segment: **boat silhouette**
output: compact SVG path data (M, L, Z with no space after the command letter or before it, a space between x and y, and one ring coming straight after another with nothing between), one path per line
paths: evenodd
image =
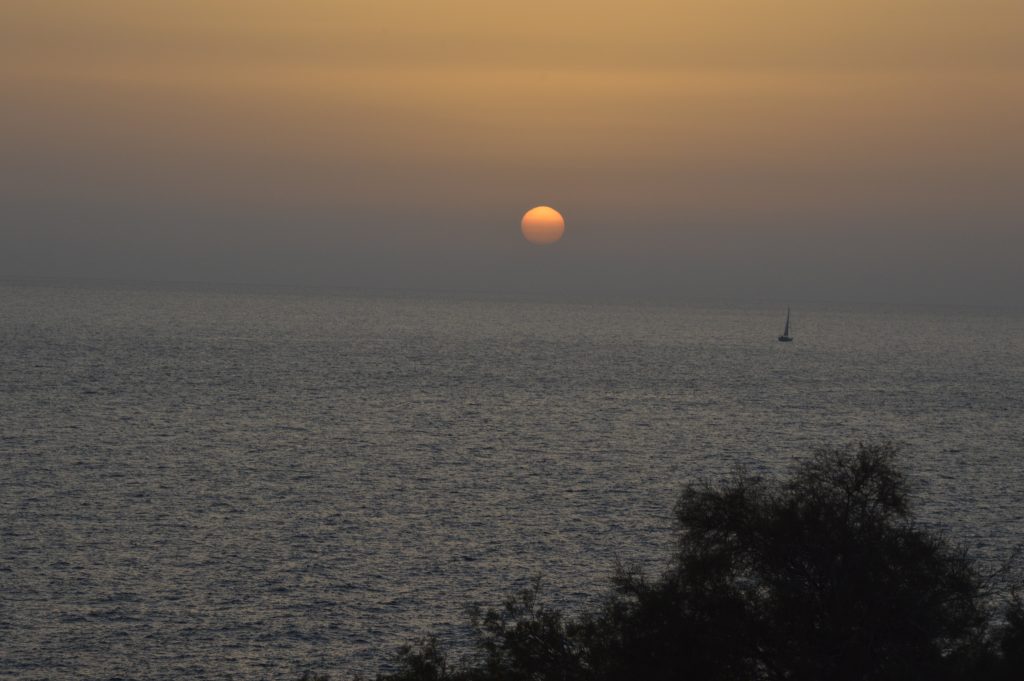
M793 340L790 334L790 309L791 308L787 307L787 313L784 331L783 330L783 334L778 337L778 341L783 342L789 342Z

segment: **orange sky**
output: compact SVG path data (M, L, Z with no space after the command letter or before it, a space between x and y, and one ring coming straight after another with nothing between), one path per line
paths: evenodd
M203 1L7 0L0 12L0 86L5 95L0 130L0 199L6 208L0 235L0 276L114 276L515 290L527 280L535 290L671 291L684 296L793 296L1022 303L1023 279L1014 253L1024 252L1024 40L1024 4L1018 0L698 1L567 2ZM524 209L548 203L566 215L567 238L541 255L523 245L517 225Z

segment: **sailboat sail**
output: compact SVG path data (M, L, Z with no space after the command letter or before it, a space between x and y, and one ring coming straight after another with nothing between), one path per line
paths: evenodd
M790 336L790 309L791 308L787 307L787 313L785 325L783 334L777 339L781 342L787 342L793 340Z

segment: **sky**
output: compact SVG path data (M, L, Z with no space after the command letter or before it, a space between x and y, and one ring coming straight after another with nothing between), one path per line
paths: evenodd
M1024 4L1019 0L631 0L407 1L385 0L4 0L0 14L0 278L59 277L665 297L1024 305ZM544 203L565 215L565 238L540 248L523 240L518 225L524 211Z

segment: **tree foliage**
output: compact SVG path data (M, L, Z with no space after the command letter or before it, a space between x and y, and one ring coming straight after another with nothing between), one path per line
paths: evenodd
M897 463L898 449L884 443L818 450L785 481L740 474L724 484L688 485L677 502L678 542L670 569L655 579L621 568L602 607L572 618L544 604L536 586L509 598L502 608L473 613L474 652L453 664L435 640L402 651L397 673L378 677L384 681L555 681L639 679L679 679L791 681L893 681L905 679L1011 679L1024 670L1024 605L1016 597L1002 610L993 605L996 584L965 551L940 534L926 530L914 521L907 478Z

